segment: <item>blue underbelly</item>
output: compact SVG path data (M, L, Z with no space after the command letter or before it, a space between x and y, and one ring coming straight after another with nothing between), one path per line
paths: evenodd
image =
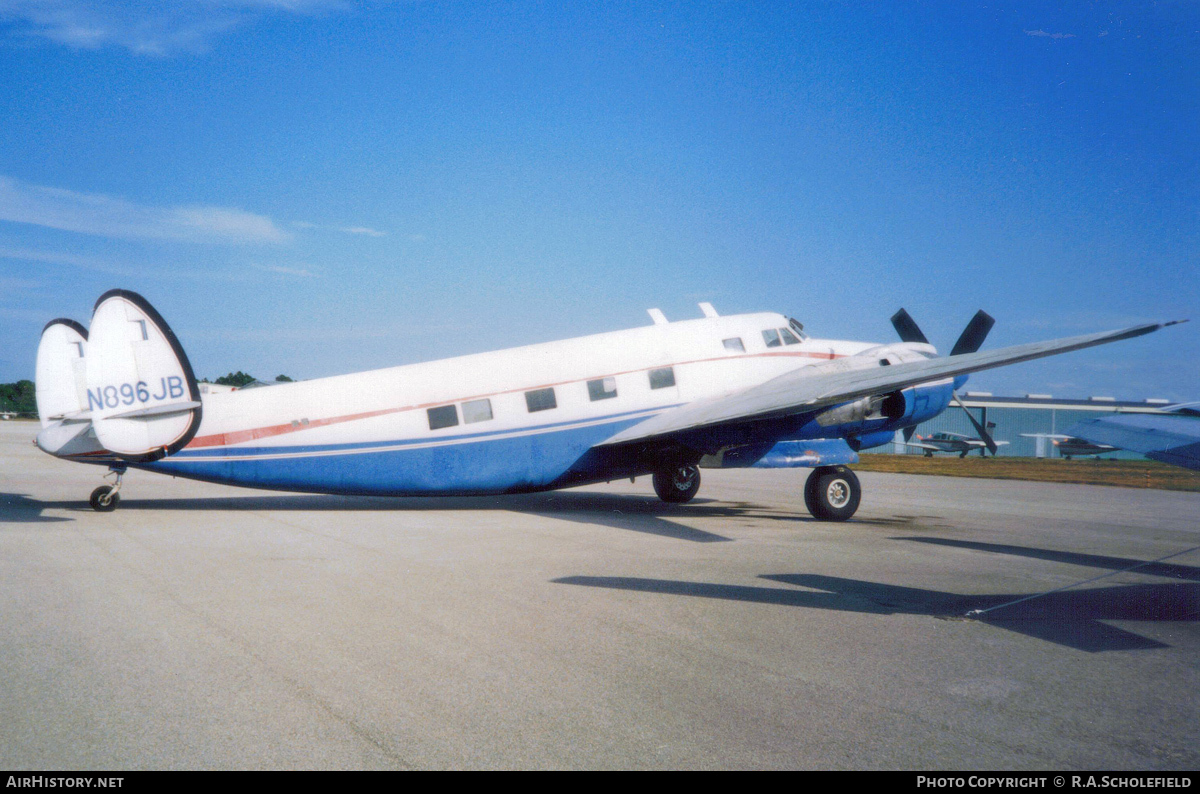
M595 445L646 417L642 415L596 424L537 428L529 430L441 439L432 443L430 439L321 446L233 447L210 450L184 450L171 457L138 468L192 479L257 488L324 493L412 496L417 495L488 494L543 490L560 485L569 472L572 484L602 480L612 475L585 455Z

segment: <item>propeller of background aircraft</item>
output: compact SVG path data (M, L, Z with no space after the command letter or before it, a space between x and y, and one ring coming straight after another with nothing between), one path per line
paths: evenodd
M950 356L973 353L979 350L995 323L995 319L980 309L965 328L951 350ZM915 322L905 309L901 308L891 318L892 323L902 341L929 344L928 340ZM958 394L953 392L954 400L965 413L992 455L996 455L997 446L989 433L964 405ZM903 430L904 441L910 441L915 431L915 425Z

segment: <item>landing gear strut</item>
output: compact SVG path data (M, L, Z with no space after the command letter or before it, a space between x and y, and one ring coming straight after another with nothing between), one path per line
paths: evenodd
M119 493L125 471L124 467L119 468L113 467L109 472L115 476L114 484L97 487L91 494L89 502L91 507L97 512L110 512L116 509L120 500Z
M667 467L653 473L652 480L655 491L661 500L670 503L684 503L690 501L699 490L701 478L698 466L681 464Z
M818 520L835 521L844 521L852 517L858 508L861 496L861 487L855 473L844 466L822 466L814 469L807 480L804 490L805 502L811 514Z

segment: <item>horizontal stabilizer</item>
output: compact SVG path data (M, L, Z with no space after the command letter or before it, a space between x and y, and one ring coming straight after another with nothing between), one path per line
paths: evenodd
M202 406L198 401L185 402L153 406L110 415L107 419L145 419L185 413Z
M87 361L87 408L91 411L96 437L105 448L124 458L135 461L154 460L178 451L191 440L199 426L201 415L200 394L191 366L176 337L161 315L139 294L123 290L113 290L104 294L96 304L91 325Z
M50 454L61 457L80 455L95 455L104 451L97 441L89 423L85 422L63 422L51 424L40 432L36 438L37 447Z
M77 423L90 423L92 414L88 411L74 411L67 413L53 415L47 418L53 422L60 422L64 424Z

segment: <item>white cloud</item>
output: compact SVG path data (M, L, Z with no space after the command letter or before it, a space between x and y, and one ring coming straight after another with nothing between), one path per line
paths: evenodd
M162 208L136 204L121 198L28 184L0 175L0 220L31 224L68 231L115 238L172 240L192 242L236 244L286 242L290 237L266 217L236 209L207 206L185 206Z
M129 268L91 257L87 257L69 253L0 246L0 259L8 259L54 265L80 268L114 275L125 276L134 275L134 271Z
M386 232L379 231L371 228L358 226L360 227L340 227L339 231L351 234L371 236L372 237L381 237L386 236Z
M150 261L137 264L123 263L101 258L58 251L51 251L7 246L0 243L0 260L12 260L37 263L58 268L76 268L118 277L125 283L118 286L127 286L146 279L212 283L212 282L233 283L244 282L254 277L244 265L232 263L223 267L198 266L190 262L179 262ZM61 274L47 282L60 287L65 283ZM0 294L3 294L3 283L0 279Z
M317 273L305 268L299 268L276 265L254 265L255 268L262 271L279 275L307 277L315 277Z
M377 230L369 227L361 226L354 226L346 227L322 225L306 221L294 221L290 224L295 228L310 230L315 230L336 231L349 234L362 235L374 237L382 237L387 236L387 232Z
M76 49L97 49L108 46L118 46L140 55L164 56L180 52L198 52L206 50L213 38L271 13L309 14L345 8L349 4L340 0L156 0L0 0L0 21L7 22L15 35L41 37Z

